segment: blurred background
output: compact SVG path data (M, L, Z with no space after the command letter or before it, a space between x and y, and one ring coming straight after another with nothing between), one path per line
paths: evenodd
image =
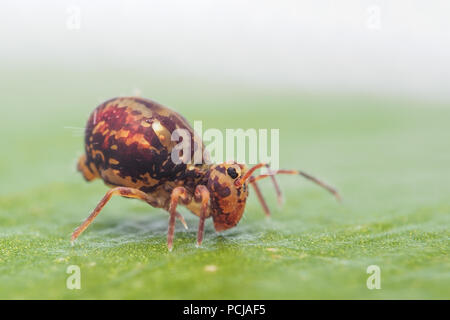
M72 72L95 72L106 69L135 70L146 74L146 81L160 79L181 80L188 83L194 81L200 85L215 83L228 87L253 87L271 90L292 90L306 92L321 92L392 94L436 99L449 98L449 91L446 84L450 81L450 45L448 12L450 8L448 1L436 0L431 5L419 0L408 1L358 0L335 1L331 0L313 1L205 1L24 1L3 1L0 16L2 23L0 33L2 44L0 55L2 70L63 70L68 74Z
M448 255L450 132L450 2L445 0L425 1L416 0L272 1L47 1L4 0L0 6L0 148L0 297L9 298L358 298L449 298ZM204 128L280 128L280 167L304 169L339 187L346 202L340 207L319 188L291 177L279 177L287 198L285 208L277 209L270 183L262 187L275 214L271 223L264 222L260 206L252 197L240 225L224 236L215 235L208 223L204 250L194 250L195 228L185 233L179 228L173 256L167 255L165 248L166 216L140 203L113 199L75 248L68 246L69 234L90 211L107 189L98 181L88 185L75 170L76 159L83 151L83 128L90 112L99 104L111 97L137 95L158 101L180 112L191 122L202 119ZM65 289L65 267L70 264L80 265L88 278L81 293ZM387 280L380 291L369 291L365 285L367 265L379 264ZM190 227L198 221L186 213ZM216 274L205 275L203 270L217 270ZM217 269L203 267L217 264Z

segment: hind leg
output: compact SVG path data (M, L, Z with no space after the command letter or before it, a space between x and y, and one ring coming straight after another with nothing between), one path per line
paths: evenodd
M93 211L89 216L73 233L71 237L72 242L90 225L113 195L117 195L129 198L133 198L140 199L148 203L153 206L157 207L157 203L154 198L143 192L137 189L125 187L117 187L108 191ZM186 224L182 216L177 212L175 212L175 216L179 218L185 227L187 228Z

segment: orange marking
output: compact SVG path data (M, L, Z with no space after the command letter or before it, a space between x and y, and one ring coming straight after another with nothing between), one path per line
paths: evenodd
M97 124L94 128L92 132L94 134L98 132L100 129L100 131L102 130L105 123L105 121L101 120L103 121L101 121L98 123Z
M105 158L102 152L98 150L92 150L92 157L94 160L96 156L98 153L101 157L103 162L105 162Z
M109 159L109 163L115 165L119 164L119 161L115 159L111 158Z
M150 145L146 139L145 139L143 134L139 133L140 134L134 134L129 137L128 138L125 143L126 143L127 147L135 142L137 142L137 143L145 146L149 146Z
M117 132L114 132L116 140L120 139L121 138L127 138L130 132L129 130L125 130L121 129ZM112 136L113 132L113 130L111 133Z

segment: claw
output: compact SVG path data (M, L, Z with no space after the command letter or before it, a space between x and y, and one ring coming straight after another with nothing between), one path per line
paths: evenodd
M186 222L184 218L181 214L177 212L177 214L176 212L177 217L183 225L186 230L188 230L188 227Z

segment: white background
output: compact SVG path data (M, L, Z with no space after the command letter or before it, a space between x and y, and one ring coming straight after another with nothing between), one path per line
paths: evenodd
M240 84L305 91L392 94L429 99L450 100L450 0L403 0L379 1L345 0L337 1L205 1L21 1L1 1L0 20L0 68L22 68L38 64L69 69L94 66L133 68L151 71L214 78L236 85ZM71 30L67 25L72 6L80 9L80 29Z

